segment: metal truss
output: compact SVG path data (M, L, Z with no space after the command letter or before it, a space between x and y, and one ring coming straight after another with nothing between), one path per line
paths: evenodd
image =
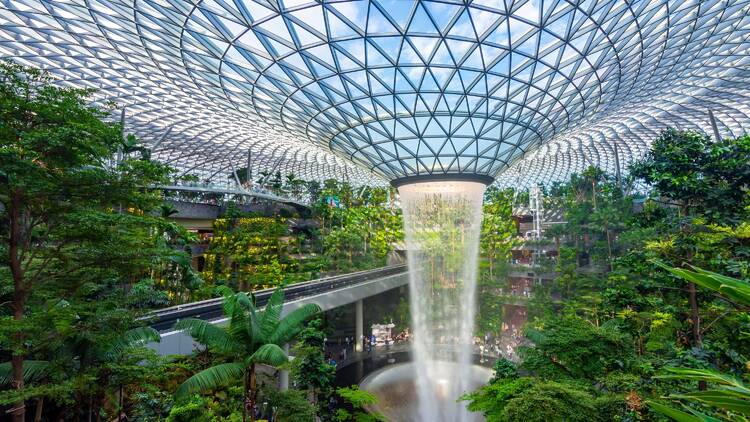
M451 173L468 173L493 176L500 185L525 186L558 180L593 164L614 172L615 154L624 165L642 155L658 132L667 127L711 131L707 111L714 112L722 136L741 136L750 126L750 0L476 0L472 1L426 0L0 0L0 55L49 69L63 84L99 88L98 101L113 100L126 109L127 128L157 147L154 156L205 179L226 178L232 167L245 166L249 149L254 172L274 168L308 179L334 178L373 184L408 176Z

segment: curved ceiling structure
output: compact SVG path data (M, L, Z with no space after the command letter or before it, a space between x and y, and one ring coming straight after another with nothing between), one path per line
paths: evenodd
M357 183L381 183L406 176L463 173L495 177L499 184L520 186L557 180L593 164L613 171L616 155L623 164L643 154L659 131L667 127L710 131L708 111L714 112L722 136L739 136L750 128L750 0L473 0L373 0L351 1L273 0L0 0L0 54L49 69L65 84L100 88L100 99L114 100L124 107L128 129L155 145L158 158L206 178L221 177L250 160L255 171L276 169L306 178L345 178Z

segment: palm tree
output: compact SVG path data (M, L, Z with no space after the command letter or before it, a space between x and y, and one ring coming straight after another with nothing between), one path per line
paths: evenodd
M179 213L179 211L173 204L169 203L163 203L165 204L161 204L159 208L161 217L164 218L168 218L175 214Z
M229 321L227 326L219 327L203 320L190 318L179 321L175 326L176 329L184 329L197 341L227 361L208 368L187 379L178 389L175 394L177 399L196 392L210 390L241 379L244 387L245 403L243 410L243 421L246 421L249 409L251 421L255 420L254 409L257 395L256 372L256 365L263 364L275 366L288 362L288 357L282 346L295 338L304 327L303 322L320 311L320 307L314 304L305 305L291 312L282 319L283 297L283 289L279 288L274 292L263 310L258 309L254 300L245 293L234 293L228 288L223 288L224 297L223 310Z

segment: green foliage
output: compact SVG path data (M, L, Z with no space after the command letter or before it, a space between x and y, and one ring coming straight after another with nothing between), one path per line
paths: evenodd
M296 271L297 265L290 257L292 245L286 221L280 218L261 217L220 218L214 221L214 234L210 241L208 250L205 255L206 261L204 277L207 281L215 283L222 281L227 282L230 287L243 291L279 286L289 274Z
M335 367L327 362L324 353L325 348L324 341L326 335L323 329L323 322L319 317L310 321L298 336L298 341L293 350L295 358L291 363L292 367L291 373L296 387L310 392L315 399L315 404L319 404L323 413L322 407L327 405L333 391L332 386L335 376Z
M308 400L303 391L291 390L281 391L271 388L264 390L264 397L268 402L269 406L276 409L274 417L278 422L313 422L315 419L315 407Z
M515 397L508 400L504 410L504 421L513 422L583 421L597 420L601 416L597 412L595 401L590 393L579 389L575 385L555 382L539 382L522 391Z
M733 376L706 369L666 368L667 374L658 376L655 378L678 380L690 380L703 382L716 387L685 393L671 393L668 398L675 400L682 400L708 407L720 409L728 415L742 415L750 418L750 388L740 380ZM659 265L675 275L687 281L695 283L700 286L720 293L740 306L750 306L750 285L743 281L697 268L693 271L676 268L671 268L659 262ZM687 407L689 414L652 401L649 405L656 411L679 421L706 420L706 416L691 408Z
M534 381L530 378L515 378L495 379L489 384L461 397L462 400L470 402L467 405L468 410L475 412L481 412L486 418L488 422L495 422L506 421L507 417L505 413L507 403L532 387Z
M499 358L493 366L494 374L490 382L491 383L497 382L502 379L515 378L518 376L518 370L517 365L513 362L505 358Z
M26 379L14 379L15 390L3 390L3 402L15 401L14 406L22 408L24 399L45 398L55 406L66 408L70 418L86 417L84 409L99 408L123 383L130 382L128 372L139 373L132 360L143 353L141 338L154 338L138 326L137 318L143 313L137 304L127 302L128 291L147 276L158 282L179 279L186 270L186 255L177 249L187 232L158 216L157 207L163 202L158 191L147 187L167 182L172 169L149 160L148 151L131 135L123 136L121 127L109 119L110 108L90 105L93 91L63 88L43 72L3 62L0 69L0 250L3 265L0 269L0 303L10 305L0 308L0 354L26 371ZM23 360L48 362L44 371L30 374Z
M343 402L346 407L339 407L334 415L334 420L340 422L369 422L386 421L385 417L380 413L367 411L367 408L377 404L377 398L373 394L358 388L359 387L355 385L350 387L339 388L335 391L339 397Z
M651 150L643 160L631 166L631 173L636 177L641 178L654 187L658 194L681 203L687 212L696 212L715 220L725 218L737 219L741 217L749 201L745 190L750 184L750 171L747 164L750 160L750 136L744 136L736 139L712 140L706 135L695 131L681 131L670 129L665 131L653 142Z
M204 320L189 318L181 320L175 325L175 329L184 329L196 340L215 353L217 360L227 362L216 364L193 375L182 383L174 394L178 399L194 393L217 389L240 381L244 381L244 397L250 408L255 404L257 396L256 373L256 365L263 364L277 367L288 362L288 356L281 347L292 340L303 330L305 321L321 310L317 305L309 304L298 308L281 318L283 303L283 289L279 288L272 295L263 310L258 309L254 301L245 292L235 293L225 287L224 294L223 310L229 321L227 327L218 327Z
M190 400L174 406L166 419L167 422L211 422L211 417L206 412L206 404L204 399L199 396L193 396Z
M658 263L658 265L675 275L687 281L689 281L707 289L715 291L725 297L732 302L748 307L750 307L750 284L741 280L698 268L693 271L677 268L672 268L667 266L662 263Z
M475 412L482 412L488 422L556 421L584 421L597 420L608 421L613 420L611 412L622 410L617 406L613 406L611 398L596 400L591 393L575 384L549 381L540 381L527 377L520 378L508 378L496 380L472 393L465 395L461 399L469 401L468 409Z
M164 420L167 422L190 422L194 421L207 422L238 422L242 421L242 416L238 409L242 403L235 397L229 397L224 393L220 393L212 397L203 397L196 395L188 397L184 400L176 403L172 406L167 416Z
M481 335L485 333L497 333L501 331L504 312L503 308L506 301L501 293L507 286L507 263L511 250L517 243L515 235L517 231L516 224L512 217L512 207L514 191L510 189L502 190L489 186L485 194L485 202L483 206L483 218L480 241L481 257L480 269L478 277L478 295L477 332Z
M569 378L593 380L611 371L626 368L632 359L632 350L629 346L629 336L621 331L619 327L613 320L598 327L581 318L573 316L545 320L543 325L529 327L526 332L526 336L533 341L533 345L521 350L524 368L544 378L559 379Z
M320 196L340 198L341 207L332 207L320 202L314 210L323 220L323 250L330 263L338 271L347 271L357 269L365 269L383 265L387 255L393 248L394 243L403 239L403 230L400 212L393 209L392 204L386 202L388 193L385 189L364 187L353 193L351 186L328 179Z

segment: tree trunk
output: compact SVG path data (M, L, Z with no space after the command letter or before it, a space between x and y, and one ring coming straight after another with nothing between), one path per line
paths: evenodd
M122 421L122 415L124 411L124 406L123 385L119 385L118 398L118 412L117 421L120 422Z
M256 378L255 369L255 364L252 364L249 369L249 383L247 393L247 404L249 408L250 416L250 421L255 422L255 409L257 390Z
M611 271L613 267L612 263L613 261L612 244L610 231L608 227L608 223L606 221L605 223L605 227L607 243L608 251L608 258L609 264L608 262L609 270Z
M243 376L243 388L244 394L242 410L242 418L243 422L246 422L247 418L247 402L248 380L248 376L247 371Z
M36 409L35 413L34 422L41 422L42 418L43 411L44 397L40 397L37 401Z
M689 298L690 308L691 306L690 316L692 324L692 346L699 348L702 344L702 339L700 327L699 305L697 298L697 290L695 284L689 281L688 286ZM686 252L686 260L688 264L692 263L693 255L693 250L689 248ZM687 218L689 210L689 203L684 203L681 210L684 218ZM683 236L688 236L687 223L683 223L681 229Z
M697 298L697 292L695 284L689 281L688 286L690 307L691 307L692 336L692 347L701 347L702 343L702 338L701 334L700 325L699 306Z
M11 195L8 212L9 218L9 261L14 287L12 304L14 320L19 323L24 317L24 310L28 296L28 291L25 285L24 275L20 255L23 235L21 225L22 215L21 217L22 201L21 192L16 189ZM14 352L11 358L12 374L12 387L19 391L24 388L23 370L24 358L23 352L18 352L24 340L23 332L19 331L13 334L14 342ZM25 404L22 399L13 404L12 415L13 422L25 422Z
M690 317L692 324L692 347L697 348L702 348L702 336L700 326L699 303L698 304L696 284L688 281L688 286L690 309ZM681 213L683 218L687 219L690 207L689 202L684 202L681 207ZM686 259L687 263L692 263L693 255L692 249L689 249L686 254ZM698 386L699 390L703 391L707 389L707 383L704 381L699 381ZM683 223L681 229L684 236L688 236L687 223Z

